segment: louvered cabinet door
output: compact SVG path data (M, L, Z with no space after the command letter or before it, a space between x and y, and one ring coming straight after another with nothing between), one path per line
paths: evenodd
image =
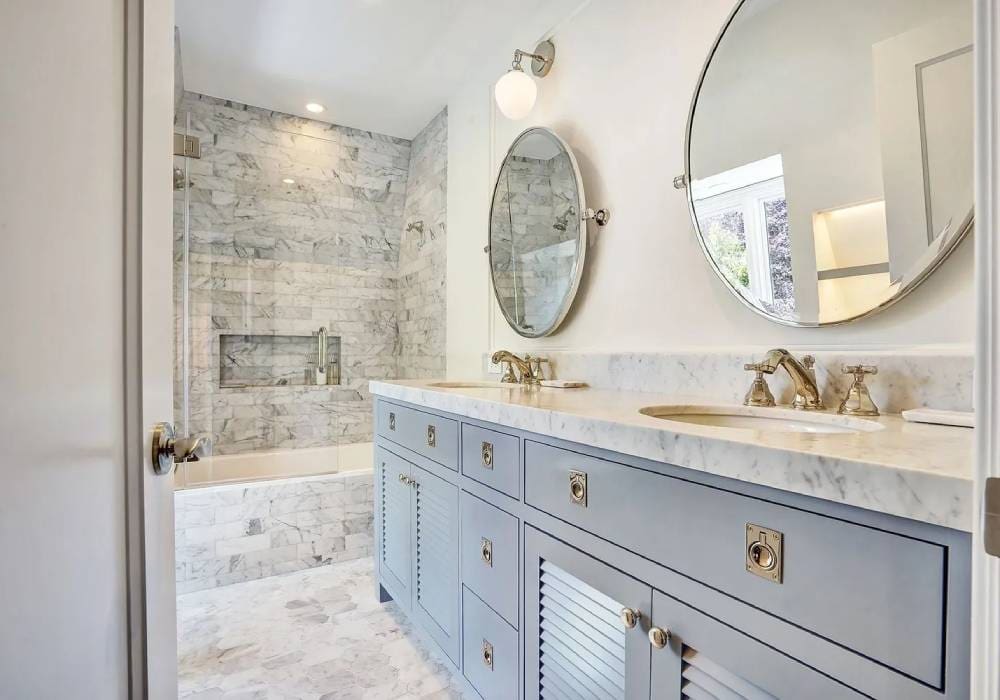
M411 466L414 490L412 536L413 560L412 578L413 584L413 616L455 663L459 663L460 653L459 534L459 497L458 488L416 466Z
M382 583L398 605L409 610L411 595L411 508L412 488L409 483L411 468L409 463L380 448L376 456L378 471L377 487L378 549L380 576Z
M790 656L758 641L748 632L738 630L691 606L658 591L653 591L652 625L668 634L664 648L652 647L651 700L802 700L806 699L839 700L861 700L864 696L801 663Z
M524 633L525 655L524 697L548 700L644 700L649 697L650 647L645 633L651 604L650 587L530 527L525 527ZM634 626L628 626L622 617L626 609L637 614Z

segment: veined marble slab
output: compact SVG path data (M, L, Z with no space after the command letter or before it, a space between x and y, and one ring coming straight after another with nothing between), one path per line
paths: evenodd
M836 408L853 380L841 371L844 365L864 364L878 366L879 374L866 378L871 394L883 413L896 414L911 408L927 407L941 410L972 411L974 396L974 354L971 348L959 346L912 348L829 349L794 347L789 349L799 358L808 354L814 355L817 380L826 404ZM621 352L529 351L547 357L551 363L546 375L558 379L586 381L592 388L628 390L709 397L724 403L741 403L754 375L744 370L744 364L760 360L769 348L747 346L728 349L684 350L664 352ZM766 380L779 403L789 403L795 393L786 372L780 370ZM488 353L484 358L484 367L490 366Z
M765 432L680 423L642 415L638 411L645 406L719 403L684 396L632 391L508 387L442 388L420 381L371 381L372 394L625 454L965 531L973 531L973 433L971 429L909 423L894 415L871 419L884 426L880 431L839 434Z

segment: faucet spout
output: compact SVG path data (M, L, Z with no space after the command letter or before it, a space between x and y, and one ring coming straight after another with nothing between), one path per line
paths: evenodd
M789 375L794 385L796 394L793 403L794 408L804 410L820 410L824 408L820 391L814 376L810 369L791 354L788 350L781 348L769 350L761 364L761 371L772 375L779 367L783 367ZM805 358L811 364L811 358Z
M493 364L507 363L511 366L516 367L518 371L520 384L532 386L540 383L541 370L540 366L541 362L546 362L545 358L532 358L529 354L522 358L508 350L499 350L494 352L491 358ZM501 381L513 381L513 378L507 378L505 374L505 378ZM533 367L533 363L538 363L538 371Z

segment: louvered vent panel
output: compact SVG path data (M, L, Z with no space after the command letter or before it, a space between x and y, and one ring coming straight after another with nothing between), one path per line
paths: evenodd
M401 520L409 517L409 489L398 484L398 474L383 467L380 487L381 489L382 549L381 554L383 563L403 581L406 572L395 570L407 560L406 553L410 545L401 535Z
M714 662L690 647L685 647L683 652L682 671L682 697L686 700L777 700L777 698Z
M543 561L540 568L540 635L539 646L541 699L550 700L616 700L625 698L625 665L626 633L618 618L622 605L549 562Z
M431 617L448 630L454 609L454 591L442 583L454 579L451 569L455 566L455 555L452 539L452 522L449 505L436 490L418 486L417 491L416 524L416 594L418 602Z

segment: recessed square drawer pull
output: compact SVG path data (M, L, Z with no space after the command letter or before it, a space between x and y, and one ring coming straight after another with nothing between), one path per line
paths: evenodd
M389 423L388 421L390 431L396 431L396 416L394 412L390 412L389 415Z
M434 425L428 425L426 433L427 445L433 449L436 445L436 429Z
M783 583L783 533L751 523L746 523L746 570L755 575L779 584Z
M572 503L583 507L587 507L587 474L581 471L571 470L569 473L570 498Z
M492 542L486 538L482 538L481 543L481 557L484 563L492 568L493 564L492 557Z
M482 455L482 461L484 468L492 470L493 468L493 444L483 440L481 449Z
M482 660L485 666L492 671L493 669L494 653L492 644L484 639L482 645Z

